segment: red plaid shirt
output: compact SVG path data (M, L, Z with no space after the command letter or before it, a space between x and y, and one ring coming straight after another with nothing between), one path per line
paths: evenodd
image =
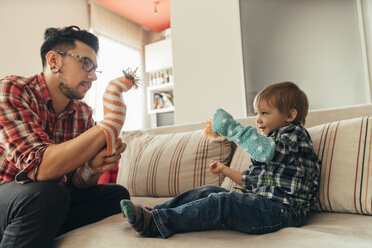
M90 107L82 101L76 100L69 103L64 111L57 116L52 105L52 100L43 75L42 73L28 78L16 76L10 76L0 79L0 158L0 183L8 181L23 181L23 179L36 181L39 166L41 162L43 154L49 145L62 143L78 136L93 126L92 111ZM61 179L64 182L73 172Z

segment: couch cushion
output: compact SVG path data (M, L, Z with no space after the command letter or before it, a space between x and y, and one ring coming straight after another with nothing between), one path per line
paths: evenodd
M123 133L121 137L127 144L127 149L122 155L119 165L119 170L117 183L121 184L127 188L132 196L174 196L191 189L202 185L209 184L220 185L223 179L222 175L215 175L210 172L209 165L210 160L214 160L229 164L230 163L232 148L232 143L225 140L216 140L203 136L201 130L188 132L157 135L153 135L149 134L144 131L139 131L128 133Z
M313 141L314 149L322 163L320 190L319 192L320 196L316 209L324 211L339 212L346 212L362 214L372 214L372 178L371 157L372 153L371 138L371 117L362 117L329 123L313 127L308 129Z
M250 235L227 229L214 230L201 232L192 232L176 234L168 239L156 238L142 238L134 231L121 214L114 215L103 220L72 231L57 238L54 244L54 248L82 248L97 247L102 248L106 247L113 248L131 247L146 248L150 247L155 248L187 248L191 247L196 248L202 248L209 247L213 248L228 247L256 247L275 248L279 247L286 248L294 247L309 248L327 248L331 247L344 248L368 248L372 247L372 216L364 216L352 214L341 213L311 212L308 215L305 225L300 228L285 228L273 233L269 233L264 235ZM145 198L133 197L133 201L144 206L152 206L163 202L167 199L159 198Z

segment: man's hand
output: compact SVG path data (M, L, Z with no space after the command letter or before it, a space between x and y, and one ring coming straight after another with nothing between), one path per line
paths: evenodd
M99 152L89 161L88 161L87 165L93 174L101 174L112 169L116 167L121 157L121 153L125 151L126 147L126 144L121 142L123 141L119 137L115 145L116 150L115 154L108 156L106 156L106 148L103 149Z
M77 171L74 175L72 179L72 183L75 187L80 188L87 188L92 186L96 184L100 177L103 173L112 169L116 167L121 157L121 153L126 149L126 144L119 138L115 145L116 149L116 153L110 156L106 156L106 147L100 151L90 160L83 166L77 169Z

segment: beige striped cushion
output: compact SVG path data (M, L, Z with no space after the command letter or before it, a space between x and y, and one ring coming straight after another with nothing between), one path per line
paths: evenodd
M127 143L127 149L122 155L120 162L117 183L121 184L127 188L132 196L151 196L155 197L166 196L175 196L190 189L207 184L221 185L223 178L221 175L215 175L210 172L209 165L210 160L220 161L228 164L231 158L232 146L231 142L227 141L221 141L208 138L202 135L201 130L198 131L158 135L151 135L141 131L124 134L122 136L123 141Z
M362 214L372 214L372 173L371 162L372 148L371 144L372 140L371 123L371 117L361 117L358 118L329 123L310 128L308 129L314 144L314 149L322 163L320 190L320 196L316 209L324 211L337 212L346 212Z

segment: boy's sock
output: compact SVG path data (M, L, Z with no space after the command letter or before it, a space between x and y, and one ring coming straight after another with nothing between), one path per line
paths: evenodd
M160 233L157 228L155 223L153 217L148 210L139 205L134 204L129 200L122 200L120 203L123 214L125 215L129 223L135 231L137 231L141 236L150 237L155 237L160 235Z

